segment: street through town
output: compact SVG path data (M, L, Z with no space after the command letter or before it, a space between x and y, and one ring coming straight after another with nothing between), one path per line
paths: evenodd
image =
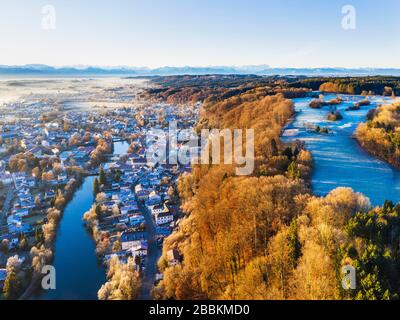
M141 210L145 218L146 224L146 228L148 235L148 253L145 266L146 266L143 276L142 284L142 288L140 294L140 300L152 300L152 289L153 289L157 271L157 262L161 255L161 249L158 247L156 239L156 231L155 224L150 212L143 203L139 203L140 210Z

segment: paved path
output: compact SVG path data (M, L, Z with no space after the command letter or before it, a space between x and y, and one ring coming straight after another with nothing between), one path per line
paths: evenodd
M139 204L141 210L145 218L148 235L148 254L146 260L146 268L142 280L142 287L140 295L140 300L152 300L152 291L156 277L157 267L157 263L161 255L161 249L157 246L155 224L151 214L147 208L143 204Z

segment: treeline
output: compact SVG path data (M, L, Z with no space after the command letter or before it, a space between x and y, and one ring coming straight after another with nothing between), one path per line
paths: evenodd
M356 137L362 147L370 153L382 159L399 168L400 168L400 104L397 104L382 106L372 111L368 115L368 120L366 123L360 124L356 131Z
M306 88L298 88L290 87L287 85L295 79L275 76L265 77L250 75L214 75L192 76L177 76L159 77L152 79L152 83L157 87L148 88L141 96L146 99L152 99L172 104L192 104L206 101L211 102L221 101L236 96L247 93L262 92L264 96L281 93L287 98L304 97L310 90Z
M370 76L372 77L351 77L329 78L324 77L318 78L310 78L302 79L293 83L289 84L289 87L298 88L307 88L316 91L320 91L330 93L355 94L358 95L383 95L387 96L396 95L400 95L400 77Z

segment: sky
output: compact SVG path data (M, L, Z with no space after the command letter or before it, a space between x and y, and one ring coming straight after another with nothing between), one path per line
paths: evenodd
M387 67L400 68L400 49L398 16L400 11L400 0L226 0L14 0L0 0L0 65L45 64L55 66L91 65L96 66L145 66L150 67L173 66L237 66L266 64L272 67L302 67L306 68L329 67ZM356 24L354 29L344 29L341 22L348 15L341 13L344 5L352 5L355 10ZM42 12L49 4L55 9L55 15L49 15L50 11Z

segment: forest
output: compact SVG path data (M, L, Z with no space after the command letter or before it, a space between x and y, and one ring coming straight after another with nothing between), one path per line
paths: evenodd
M392 105L381 106L376 109L371 111L368 115L367 123L360 124L356 131L355 136L362 147L370 153L388 162L394 166L400 169L400 104L397 103Z
M304 97L311 90L307 88L301 88L289 87L289 84L300 78L295 78L276 76L271 76L267 77L252 75L210 75L194 76L188 75L186 76L175 76L157 77L150 79L155 87L149 88L142 94L142 98L146 100L152 100L178 104L193 103L202 102L206 101L211 102L223 101L228 98L238 96L245 93L258 92L264 95L274 95L281 92L286 98Z
M304 88L311 89L314 91L320 91L330 93L355 94L358 95L383 95L385 96L400 95L400 77L376 76L372 76L370 77L341 77L337 78L333 77L329 78L325 77L319 77L302 79L288 84L289 87L296 88Z
M255 128L255 157L256 169L252 176L238 177L229 165L196 165L190 174L183 175L179 181L178 188L185 216L174 233L165 240L159 266L164 276L152 293L155 299L242 299L271 300L278 299L317 300L355 299L366 300L397 299L400 291L400 249L398 245L400 238L399 217L400 207L388 202L381 208L373 208L366 197L348 188L338 188L324 197L312 196L308 181L312 168L312 157L300 142L289 145L283 143L279 138L283 128L293 115L293 104L281 92L271 96L264 86L259 87L224 98L217 92L206 99L202 106L198 128ZM355 290L345 290L342 286L343 275L342 268L349 265L355 268L357 275L357 286ZM171 252L178 253L179 261L171 261Z

